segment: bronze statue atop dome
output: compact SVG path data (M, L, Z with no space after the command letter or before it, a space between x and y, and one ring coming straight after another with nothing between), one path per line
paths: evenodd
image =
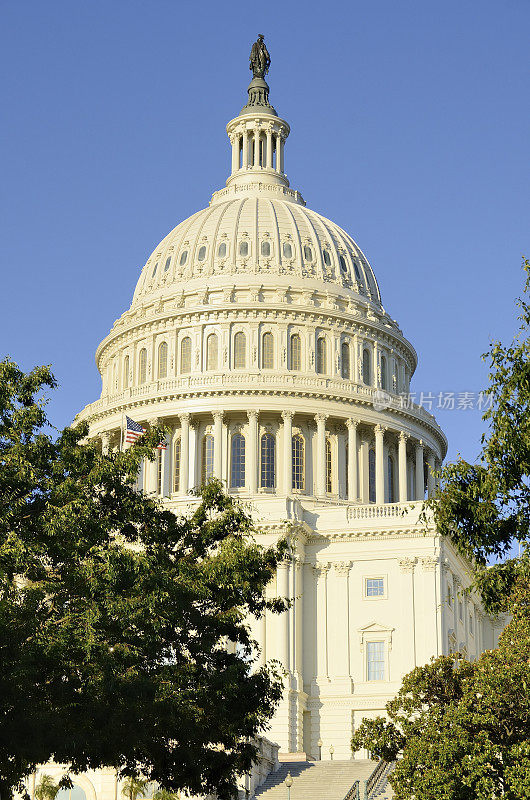
M263 34L259 34L256 42L252 46L250 57L250 62L249 69L252 70L254 78L264 78L268 71L271 61L269 53L265 44Z

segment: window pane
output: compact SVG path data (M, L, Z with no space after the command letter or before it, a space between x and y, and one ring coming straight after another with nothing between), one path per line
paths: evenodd
M245 368L246 364L246 338L244 333L238 331L234 338L234 368L239 369Z
M173 491L178 492L180 488L180 464L181 442L180 437L175 441L174 450L174 455L173 474L174 478L173 483Z
M384 680L384 642L367 642L367 678L369 681L376 680Z
M387 389L387 361L385 356L381 356L381 388L385 390Z
M249 251L248 242L244 241L243 241L241 242L240 243L239 250L240 256L244 257L247 256Z
M171 263L171 257L168 257L165 263L164 270L165 272L168 271Z
M283 245L283 254L285 258L292 258L292 247L290 243L288 242L284 242Z
M231 460L231 486L234 488L244 487L245 483L245 440L244 436L240 434L237 434L232 437Z
M222 258L226 256L227 249L226 244L227 243L222 243L219 245L218 252L218 257Z
M182 266L186 263L188 255L188 251L186 250L184 250L181 255L179 263L181 267Z
M369 502L375 503L376 499L375 474L375 450L371 448L368 455L368 462L369 484Z
M168 346L166 342L162 342L159 346L158 351L158 378L167 378L167 366Z
M202 483L204 484L213 476L214 458L214 436L208 433L203 439L202 454Z
M304 444L303 438L300 434L296 434L292 439L292 482L293 488L303 490L305 486Z
M387 466L388 474L387 472L388 490L388 502L395 502L394 481L394 463L393 459L389 454L388 459Z
M304 258L308 261L312 261L313 259L313 255L311 247L305 244L304 249Z
M274 366L274 346L273 337L272 333L267 332L263 335L262 342L262 367L265 369L272 369Z
M266 257L270 256L271 250L270 243L267 241L262 241L261 244L261 254Z
M207 370L216 370L218 366L218 340L216 334L210 334L207 338Z
M327 372L326 345L326 340L321 336L317 341L317 373L321 374L325 374Z
M369 597L384 596L384 578L366 578L366 596Z
M275 484L275 438L272 434L268 433L261 436L261 486L264 488L274 488Z
M191 372L191 338L187 336L182 339L181 344L180 372L183 374Z
M366 386L371 384L371 359L369 350L365 349L363 350L362 367L363 382Z
M200 261L204 261L206 256L206 246L202 245L199 249L198 254L198 260Z
M323 253L323 257L324 263L326 266L330 266L331 264L331 258L329 252L330 251L324 250Z
M340 254L339 259L339 261L341 269L343 273L347 273L348 271L346 260L344 256Z
M292 370L301 370L301 340L299 334L293 334L290 339L291 347L290 359L291 363L290 366Z
M139 383L145 383L147 378L147 350L144 348L142 348L139 355Z
M346 379L350 379L350 347L348 342L343 342L341 346L341 372L342 378Z

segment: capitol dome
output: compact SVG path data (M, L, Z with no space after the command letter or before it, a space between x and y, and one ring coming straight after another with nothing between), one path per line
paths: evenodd
M467 611L453 600L460 586L469 586L468 565L421 515L424 498L432 495L448 442L432 414L411 400L410 383L418 362L415 349L382 305L379 289L368 260L347 232L306 206L300 192L290 186L283 167L289 126L269 103L265 58L249 87L246 107L226 125L232 150L227 184L214 193L209 205L176 226L155 249L141 270L132 301L96 350L96 362L102 378L101 397L85 407L77 419L89 421L90 435L105 451L125 446L127 425L163 425L167 444L141 466L137 486L177 513L187 513L198 501L192 490L214 476L251 508L262 541L268 544L288 535L291 549L267 592L294 600L288 612L249 621L262 663L275 657L285 669L286 691L268 734L286 752L318 756L323 740L339 760L351 759L350 736L365 714L383 710L406 672L437 654L458 650L478 654L493 640L493 626L479 615L480 600L473 598ZM261 36L251 52L266 53Z

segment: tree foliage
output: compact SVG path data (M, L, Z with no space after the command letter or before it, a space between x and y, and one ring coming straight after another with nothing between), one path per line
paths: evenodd
M520 329L509 347L494 341L485 357L490 363L490 379L487 394L491 404L484 416L488 428L482 439L481 457L476 465L460 459L441 470L441 489L429 503L438 531L449 538L473 564L474 582L488 612L507 612L512 616L496 649L484 652L473 664L456 655L440 657L406 675L397 697L386 705L387 718L365 719L351 741L354 751L363 747L387 761L398 759L391 780L397 800L489 800L502 797L506 800L526 800L530 795L530 343L530 263L523 262L526 279L523 298L518 301ZM515 543L519 543L520 553L514 556Z
M263 594L287 545L264 549L254 541L251 519L214 481L202 490L200 503L189 518L178 517L133 488L142 458L153 459L163 431L155 427L128 451L102 454L87 438L87 427L67 428L53 439L47 423L43 391L56 385L49 368L39 367L26 375L8 358L0 363L0 682L0 797L6 796L35 765L51 759L71 765L72 772L112 765L123 774L147 779L172 792L217 793L221 799L232 796L237 774L248 769L256 751L252 739L270 719L282 690L281 676L273 665L253 670L254 648L244 617L285 610L284 599L266 600ZM227 640L237 644L236 653L226 646Z

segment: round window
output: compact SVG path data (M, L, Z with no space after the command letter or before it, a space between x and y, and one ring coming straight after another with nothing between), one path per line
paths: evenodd
M284 242L283 245L283 254L285 258L292 258L292 247L290 243L288 242Z
M244 256L242 257L248 256L249 246L248 247L248 242L244 241L243 241L241 242L240 243L239 250L240 256Z
M200 261L204 261L206 257L206 246L203 245L199 248L198 253L198 260Z
M266 257L270 256L271 250L270 243L267 241L262 241L261 246L261 254Z
M188 251L186 250L184 250L181 255L179 263L180 265L181 266L185 264L187 260L188 256Z
M218 257L223 259L226 255L227 250L226 243L225 244L224 242L219 245L218 250Z

